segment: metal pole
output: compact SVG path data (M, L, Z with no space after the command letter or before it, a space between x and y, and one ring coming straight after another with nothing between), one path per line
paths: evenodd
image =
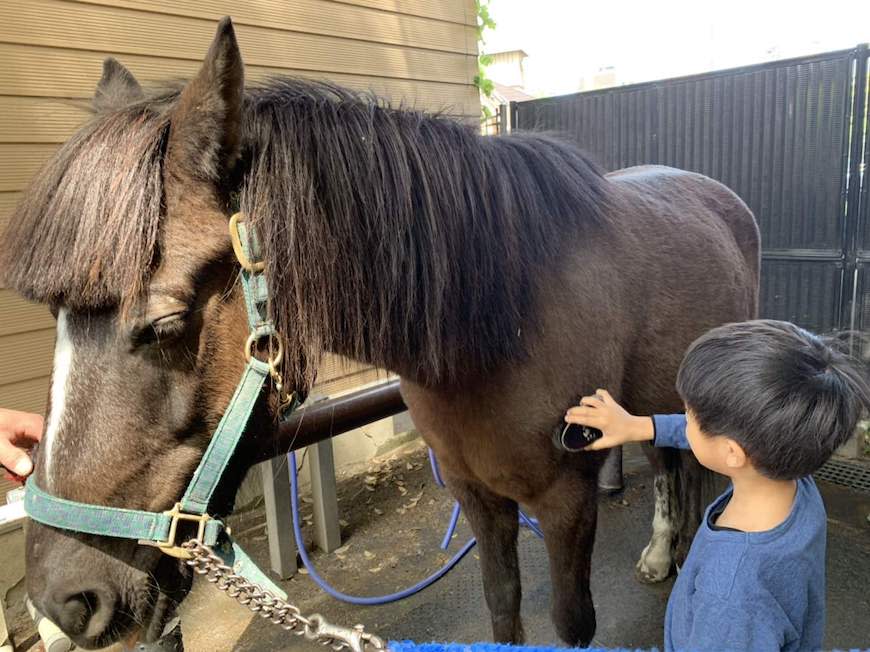
M399 392L399 379L305 407L301 408L279 427L279 440L290 442L289 450L297 450L370 423L396 414L407 409Z
M295 543L292 536L292 527L290 497L290 485L286 456L280 456L266 461L260 464L268 530L267 535L269 545L270 567L277 576L285 580L295 575L297 571Z

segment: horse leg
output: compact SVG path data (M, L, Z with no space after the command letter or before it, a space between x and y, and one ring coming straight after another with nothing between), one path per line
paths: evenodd
M595 474L569 472L557 479L545 493L531 505L540 522L549 559L552 590L551 619L560 638L569 645L583 647L587 646L593 638L596 627L596 618L590 590L590 568L595 535L597 511L597 478Z
M676 474L673 468L669 468L667 455L676 455L676 451L667 451L644 445L644 450L654 469L654 513L651 539L644 549L636 566L635 575L640 582L649 584L664 581L670 575L673 564L673 556L674 540L677 529L675 514L677 495L675 484Z
M449 488L458 501L477 539L485 598L491 615L493 641L502 643L523 644L525 637L520 615L521 598L522 594L517 551L518 521L518 507L516 502L493 493L479 483L451 478L449 471L445 469L445 479Z
M665 580L675 565L679 567L684 561L708 503L715 497L717 488L715 475L700 465L690 452L671 449L661 449L645 446L645 451L654 469L654 507L653 530L651 540L642 553L636 568L636 578L643 583L653 583Z

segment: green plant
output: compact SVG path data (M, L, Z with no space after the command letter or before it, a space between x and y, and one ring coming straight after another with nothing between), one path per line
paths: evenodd
M484 34L487 29L495 29L496 24L491 15L489 8L490 0L475 0L477 15L477 32L479 47L479 51L485 43ZM492 55L480 54L478 58L478 72L474 79L474 83L485 97L490 97L494 88L494 83L486 74L486 67L492 64L493 60ZM492 117L492 113L488 107L484 106L482 110L484 119Z

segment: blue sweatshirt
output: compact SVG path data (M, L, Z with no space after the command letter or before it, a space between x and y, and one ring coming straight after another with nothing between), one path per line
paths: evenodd
M725 650L820 650L823 640L825 612L826 511L813 479L808 477L797 480L797 491L791 511L785 521L767 532L748 532L716 527L714 523L731 498L731 488L714 501L708 508L672 590L665 617L665 649L682 651ZM653 419L655 426L655 446L688 449L685 415L655 415Z

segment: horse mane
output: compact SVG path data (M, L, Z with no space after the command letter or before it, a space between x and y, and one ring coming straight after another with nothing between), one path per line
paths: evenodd
M555 266L567 240L605 225L606 183L599 169L574 146L544 134L515 134L499 137L481 137L475 128L441 116L390 107L374 98L325 83L281 78L249 92L246 123L249 167L241 197L241 209L253 218L263 242L272 297L271 312L288 352L285 375L310 386L323 351L333 351L393 370L425 383L449 382L470 371L484 373L524 353L521 334L535 328L532 312L536 281Z
M558 253L582 232L605 226L606 182L598 168L574 146L544 133L481 137L475 128L441 116L391 106L371 95L355 93L327 83L277 77L246 91L238 190L242 210L253 219L262 241L272 293L270 310L285 341L285 377L310 386L324 351L334 351L429 382L449 381L470 370L484 372L524 354L522 334L535 327L531 303L542 274L556 265ZM168 86L143 100L93 118L63 146L31 184L6 231L0 264L7 285L32 300L81 307L130 305L146 291L150 273L158 265L163 207L163 167L171 114L180 86Z

